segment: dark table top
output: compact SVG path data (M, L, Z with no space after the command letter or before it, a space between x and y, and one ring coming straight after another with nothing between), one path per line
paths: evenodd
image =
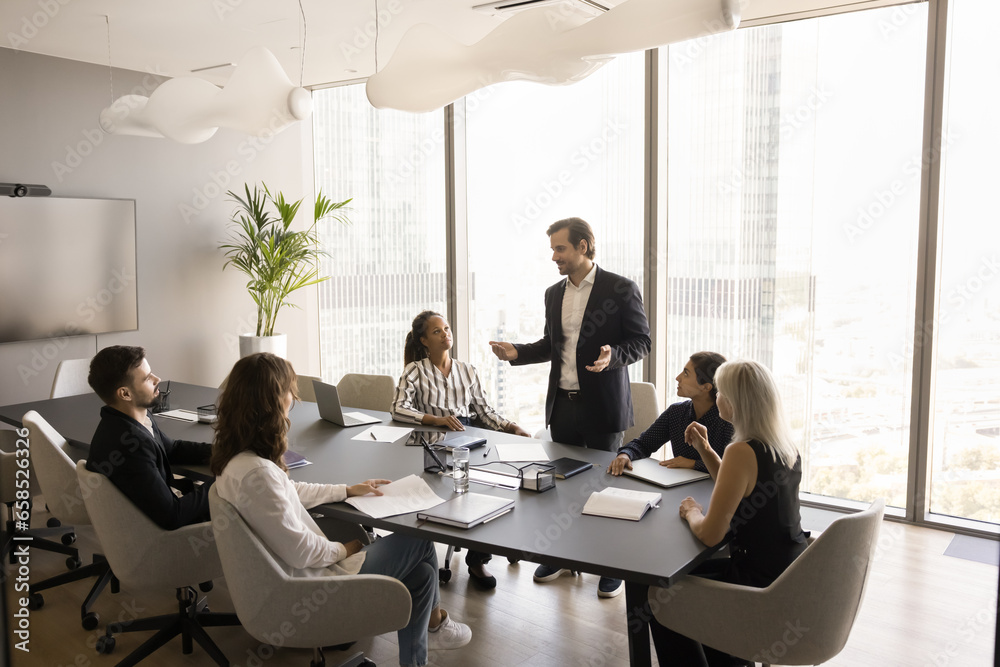
M509 490L470 483L473 492L515 499L515 511L470 530L417 521L415 513L377 519L367 516L344 502L322 506L317 510L338 518L507 557L517 558L653 585L669 586L716 550L705 548L692 534L677 512L681 500L690 495L707 507L713 483L704 481L664 490L635 479L608 475L604 472L613 454L543 441L550 459L566 456L595 463L599 466L566 480L557 480L555 489L541 493L525 490ZM453 497L451 478L423 472L423 449L399 444L354 441L350 438L370 427L366 426L343 428L320 419L315 403L298 403L291 411L290 447L314 464L291 471L292 480L351 484L371 478L399 479L411 474L421 475L440 497ZM34 409L86 456L86 448L99 422L102 403L96 395L90 394L0 407L0 420L19 427L24 413ZM664 496L659 508L650 511L638 522L582 515L581 510L591 493L609 486L659 492ZM217 389L175 382L171 384L170 407L192 409L216 401ZM209 425L155 417L160 427L170 438L210 442L214 433ZM472 428L467 431L484 436L492 448L485 457L486 448L472 450L472 465L497 460L495 444L525 441L517 436ZM389 424L408 426L392 421L388 413L363 410Z

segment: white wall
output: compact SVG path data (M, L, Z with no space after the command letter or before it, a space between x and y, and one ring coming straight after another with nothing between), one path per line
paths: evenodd
M243 288L244 279L232 269L222 272L224 258L217 245L226 237L226 223L233 208L224 191L262 181L292 197L312 196L311 124L297 123L272 139L256 139L224 128L203 144L183 145L170 140L106 135L99 130L98 115L111 99L109 68L0 48L0 182L46 184L55 196L134 199L136 204L139 329L135 332L0 344L0 405L47 398L58 360L92 356L98 349L115 344L144 345L154 372L166 379L212 385L219 384L238 357L236 336L255 327L254 304ZM289 334L289 358L300 373L319 369L315 306L287 310L279 317L278 330ZM113 70L114 95L150 92L161 80L147 73ZM304 290L296 302L303 306L315 304L315 291ZM46 248L23 248L25 253L44 253ZM303 204L304 213L311 214L311 203Z

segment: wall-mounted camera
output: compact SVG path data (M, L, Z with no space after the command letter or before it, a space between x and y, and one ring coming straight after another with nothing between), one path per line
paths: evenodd
M32 184L22 184L0 183L0 196L8 196L13 198L28 197L45 197L51 195L51 191L46 185Z

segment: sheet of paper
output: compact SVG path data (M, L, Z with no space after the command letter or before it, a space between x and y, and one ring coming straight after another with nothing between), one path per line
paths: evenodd
M383 492L382 496L369 495L352 497L344 501L364 513L376 518L380 518L429 509L443 503L445 499L437 496L425 481L416 475L410 475L378 488Z
M155 413L156 416L190 422L197 422L197 413L193 411L182 409L176 409L159 413Z
M383 425L375 425L353 437L352 440L374 442L394 443L408 437L413 430L412 428L399 427Z
M526 462L528 461L547 462L551 459L546 452L544 446L540 443L533 443L523 444L520 443L516 444L496 444L498 459L502 461L507 461Z

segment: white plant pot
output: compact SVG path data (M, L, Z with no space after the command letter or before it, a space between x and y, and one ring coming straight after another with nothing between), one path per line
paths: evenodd
M251 354L262 352L268 352L283 358L287 358L287 334L279 334L271 336L263 336L259 337L251 334L240 334L239 339L240 358L245 357Z

